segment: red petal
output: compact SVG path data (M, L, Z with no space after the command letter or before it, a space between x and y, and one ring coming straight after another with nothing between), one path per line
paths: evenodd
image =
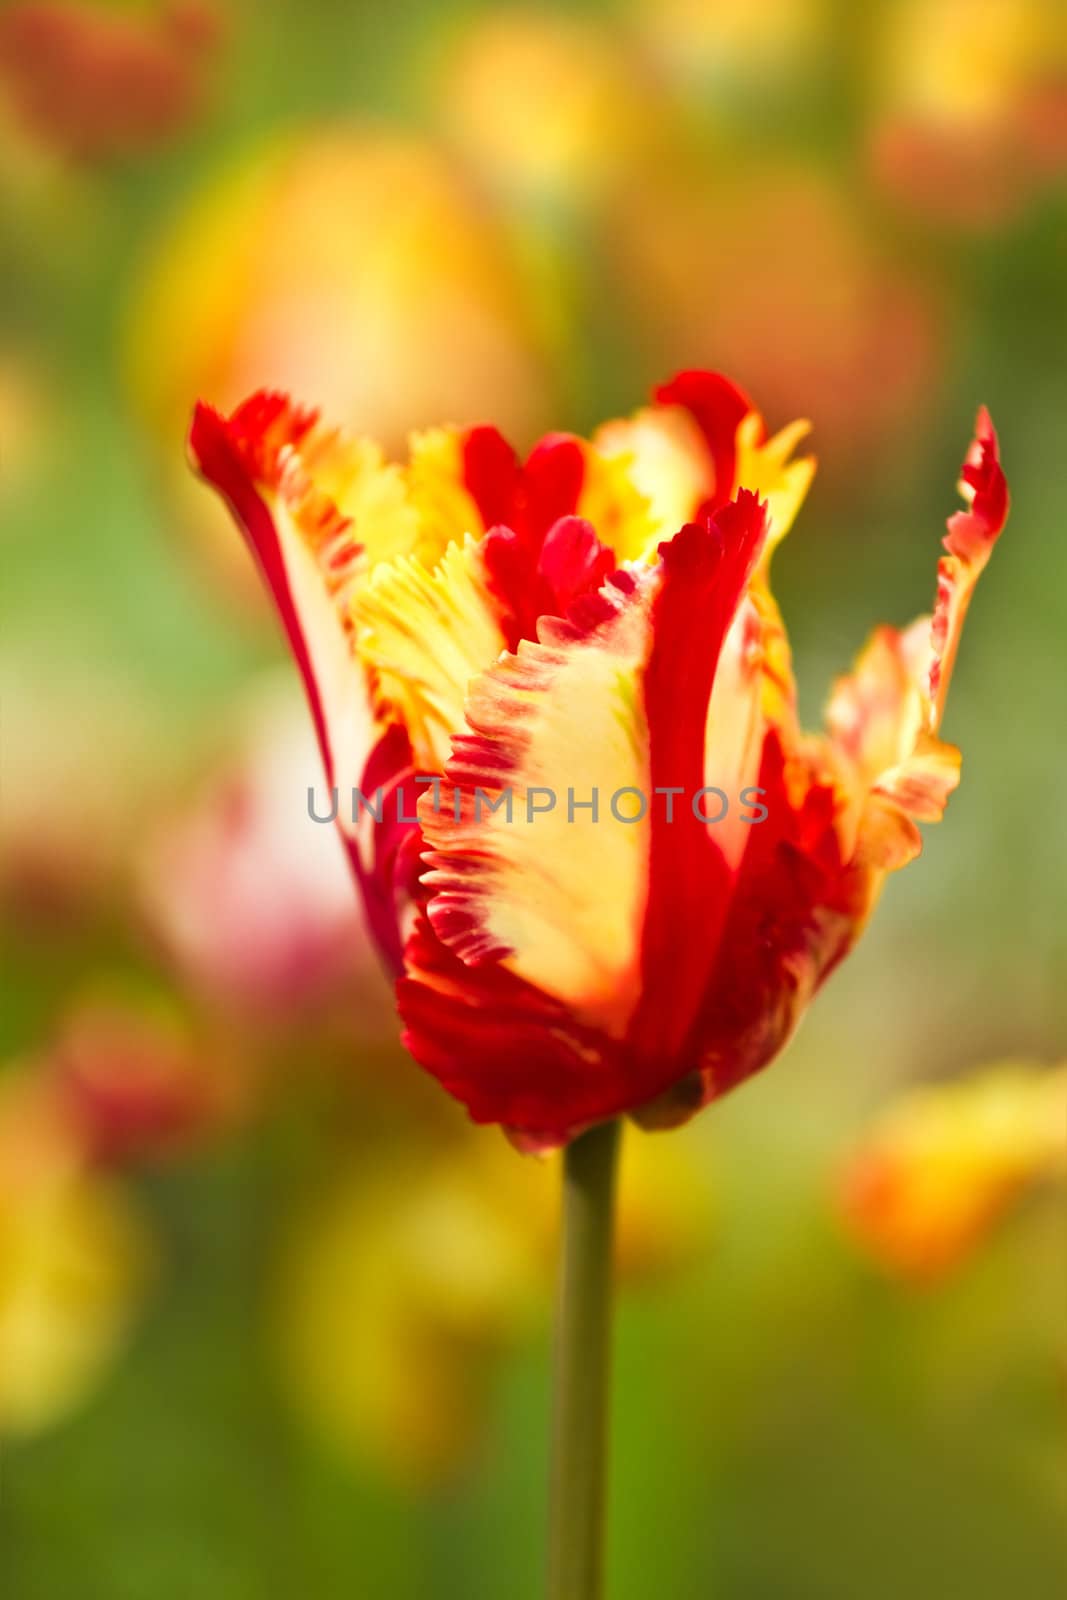
M649 1097L622 1069L619 1049L596 1030L581 1027L561 1004L496 963L471 969L443 945L421 915L406 949L407 975L397 982L398 1007L404 1023L403 1042L410 1052L469 1112L475 1123L499 1123L521 1135L524 1146L546 1148L562 1144L596 1121L624 1110L634 1098Z
M399 780L411 762L407 735L399 727L375 728L371 720L360 670L351 653L346 624L332 598L331 585L341 585L359 553L348 522L310 482L302 486L297 514L305 530L311 530L322 554L313 587L304 594L304 612L294 587L277 522L259 490L276 491L293 463L293 452L313 434L318 414L295 406L283 395L259 393L243 404L228 421L207 405L197 405L190 434L190 451L203 477L224 495L271 592L304 685L324 763L327 787L339 789L338 821L350 863L363 894L371 927L389 964L398 970L402 957L395 896L403 836L413 825L382 823L369 830L364 853L350 814L350 791L356 786L370 798L378 786ZM324 674L313 657L317 649L331 670Z
M875 887L876 875L843 863L834 821L835 797L831 787L784 750L777 731L767 735L759 781L769 817L752 831L724 929L712 981L705 993L694 1037L694 1054L701 1064L704 1100L714 1099L768 1063L783 1047L816 990L858 936Z
M737 427L745 416L755 408L744 392L721 374L702 370L685 370L654 390L654 398L660 405L677 405L689 411L703 433L715 466L715 487L706 509L715 509L729 501L735 493L736 437Z
M705 525L690 524L661 549L666 578L653 606L653 648L644 674L643 691L649 739L651 789L682 788L670 822L666 803L652 806L648 899L642 936L642 997L630 1027L629 1043L638 1054L650 1052L672 1061L683 1047L715 960L733 876L709 826L695 815L691 799L704 787L708 706L723 642L767 535L767 511L754 494L744 491Z
M276 487L279 480L281 455L286 446L298 445L315 426L317 413L294 406L284 395L260 392L243 404L229 421L213 408L197 403L189 436L189 449L202 476L225 496L269 588L305 686L330 785L335 779L323 699L312 667L309 647L289 584L277 529L269 510L254 486L257 480Z
M964 621L976 583L1005 524L1010 505L1005 476L1000 464L997 437L987 410L983 406L978 413L976 433L961 471L960 491L969 502L968 509L949 517L944 545L947 553L939 563L934 617L931 632L931 659L929 673L929 693L932 731L938 727Z

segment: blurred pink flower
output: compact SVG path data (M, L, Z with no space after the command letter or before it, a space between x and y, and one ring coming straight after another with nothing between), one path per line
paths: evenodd
M322 765L313 734L295 689L273 683L254 693L240 720L242 741L187 806L159 824L144 850L139 870L141 898L150 926L176 969L193 988L216 1003L249 1017L300 1012L331 994L354 993L364 1032L390 1031L391 1002L362 927L361 913L336 828L315 823L308 814L308 788L322 796Z
M243 1108L248 1082L231 1047L223 1060L218 1042L195 1033L173 1008L118 993L102 991L79 998L64 1015L40 1069L91 1162L112 1165L162 1158L181 1151L234 1120Z
M32 1435L57 1424L95 1392L124 1350L151 1276L154 1254L151 1239L123 1184L91 1161L78 1120L72 1117L51 1075L32 1064L6 1066L0 1073L0 1435Z

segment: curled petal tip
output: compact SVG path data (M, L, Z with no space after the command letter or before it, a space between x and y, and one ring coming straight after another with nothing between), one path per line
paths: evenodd
M947 524L948 532L944 543L950 554L973 560L976 554L991 547L1004 527L1009 509L1009 498L1006 480L1000 461L998 437L987 409L983 406L978 411L974 436L961 469L959 489L968 509L950 516Z
M947 553L939 562L936 600L931 633L931 657L928 681L929 727L932 732L939 726L961 631L974 588L1006 523L1010 502L1006 479L1000 462L997 435L985 406L977 414L976 433L962 467L959 490L967 508L949 517L943 545Z

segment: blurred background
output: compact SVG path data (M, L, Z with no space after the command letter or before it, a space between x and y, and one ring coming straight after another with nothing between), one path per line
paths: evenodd
M1064 683L1067 678L1067 20L1059 0L643 0L562 8L326 0L8 0L0 9L0 676L2 691L0 1129L0 1567L17 1600L234 1600L289 1595L533 1600L540 1592L556 1171L475 1130L405 1058L333 835L305 819L315 759L294 678L240 542L185 464L184 433L197 395L229 407L258 385L283 386L399 449L411 426L496 420L524 447L548 426L581 431L634 407L678 365L721 366L752 392L773 427L810 416L821 471L775 571L809 721L876 621L906 622L931 604L939 543L977 403L998 422L1015 511L969 620L945 732L965 750L964 783L918 865L892 882L870 931L776 1067L677 1135L630 1139L625 1155L610 1560L615 1600L829 1600L1060 1595L1067 1577L1067 1310L1063 1258L1067 1005Z

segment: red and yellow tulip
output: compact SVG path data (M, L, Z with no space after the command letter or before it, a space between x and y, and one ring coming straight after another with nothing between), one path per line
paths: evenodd
M623 1111L650 1127L677 1122L767 1064L783 1046L817 988L855 942L889 872L920 852L919 822L938 820L959 775L960 753L938 735L964 615L1008 510L993 424L983 410L960 482L967 509L950 518L933 613L902 632L882 627L833 692L823 732L801 730L786 635L769 584L771 554L795 518L815 465L795 454L805 423L770 436L749 398L720 375L687 371L658 389L652 406L585 439L549 434L522 462L496 429L436 430L415 437L406 464L388 463L377 445L332 431L286 397L260 392L227 418L201 405L190 438L199 471L226 496L267 579L305 684L346 847L382 948L394 967L408 1049L481 1122L501 1123L523 1147L550 1148Z

